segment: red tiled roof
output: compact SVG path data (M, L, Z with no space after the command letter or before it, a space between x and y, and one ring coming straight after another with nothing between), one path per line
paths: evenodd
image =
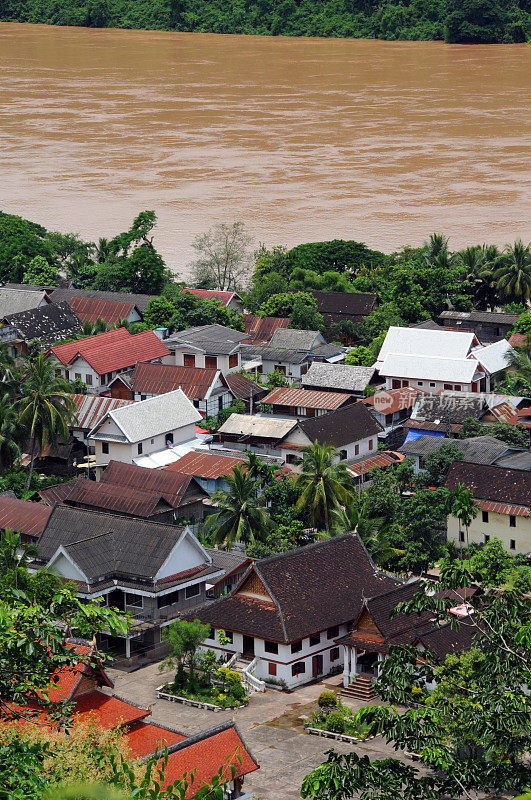
M87 338L55 346L49 349L56 357L60 361L66 365L79 353L84 354L88 353L92 350L97 350L113 344L118 341L127 340L131 338L131 334L124 328L119 328Z
M132 335L123 329L118 329L89 338L51 348L51 352L64 364L72 363L79 354L100 375L132 366L141 361L149 361L171 354L168 349L152 330ZM119 331L124 331L126 334L106 339Z
M284 387L277 387L267 394L260 402L266 404L319 409L336 410L348 401L349 395L343 393Z
M113 729L119 726L142 720L150 714L149 710L145 710L105 693L96 690L82 695L76 703L73 715L77 721L84 721L90 718L94 719L98 726L107 729Z
M48 698L53 702L57 702L70 699L75 688L83 673L88 669L87 664L88 657L93 653L93 646L75 644L66 645L82 658L75 664L66 666L60 669L55 670L52 674L52 682L51 687L48 691ZM108 685L112 686L111 681L107 677L101 668L98 670L100 679Z
M141 758L149 755L160 749L183 740L186 738L184 735L164 728L158 725L144 722L138 722L125 731L125 737L134 757Z
M72 297L69 304L82 323L88 322L93 323L102 318L107 325L116 325L120 319L127 319L134 307L133 302L107 300L84 297Z
M0 530L10 529L29 537L35 538L39 537L46 525L52 509L46 505L10 497L0 496Z
M374 407L375 411L385 415L390 414L406 409L410 408L414 405L416 398L419 393L424 393L424 390L413 387L404 387L402 388L378 392L362 401L365 405Z
M219 301L223 306L227 306L235 295L235 292L230 292L190 288L186 287L183 288L181 293L188 293L192 294L198 298L204 300L209 300L214 299Z
M501 514L516 516L524 516L526 517L531 516L531 508L529 507L521 506L499 502L495 502L483 500L475 500L476 505L483 510Z
M179 750L173 752L169 755L165 773L164 786L180 778L186 773L196 772L193 783L186 792L185 798L193 798L202 786L209 783L223 765L223 775L225 779L231 780L230 764L235 768L235 778L241 777L258 769L258 765L248 751L235 726L231 726L196 741L200 737L191 737L192 742L186 746L186 740L179 745Z
M141 394L151 394L156 395L170 392L180 388L189 399L204 399L215 380L218 370L212 369L149 363L137 363L131 379L131 386L134 391Z
M120 399L90 395L69 394L68 396L73 400L75 407L75 423L74 427L90 430L98 424L108 412L132 403L132 400Z
M231 472L234 466L241 466L247 463L244 459L204 452L205 453L191 451L176 461L164 468L164 471L171 471L208 479L216 479Z
M290 318L268 317L262 317L252 314L243 314L243 320L247 337L242 343L255 345L268 344L274 332L280 328L287 328L291 322Z
M509 339L509 344L514 347L524 347L529 337L528 335L524 334L513 333Z

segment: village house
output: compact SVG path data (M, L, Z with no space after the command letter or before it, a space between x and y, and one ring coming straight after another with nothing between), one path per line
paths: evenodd
M469 489L480 512L471 522L468 533L468 543L466 539L466 531L457 518L451 514L448 518L447 529L448 540L454 542L461 547L471 544L484 544L496 537L502 541L506 550L513 555L520 554L529 554L531 550L531 482L528 470L509 469L496 466L457 461L451 466L445 485L451 492L460 484Z
M0 286L0 320L2 320L8 315L15 314L49 304L50 300L48 293L45 289L35 286L26 286L14 284L4 286Z
M411 386L435 393L448 390L478 393L488 391L505 376L508 368L506 357L512 349L505 339L483 347L473 333L396 327L392 326L388 331L379 353L376 366L381 377L385 378L387 390Z
M47 304L31 309L6 315L3 319L0 329L0 343L9 345L12 358L24 357L28 355L30 342L37 340L42 346L49 346L56 342L74 337L78 334L81 328L80 320L72 310L65 304L56 305Z
M189 737L151 720L150 709L125 701L114 694L114 684L102 667L97 648L86 640L68 639L65 645L72 650L74 663L56 669L50 677L49 700L55 703L63 702L72 704L71 717L73 726L90 721L100 730L121 731L133 760L143 760L162 753L166 748L168 753L162 788L193 772L196 777L185 792L185 800L189 800L222 769L226 800L252 800L252 794L243 789L244 777L260 767L249 751L235 723L228 721ZM51 729L57 729L57 722L52 719L43 703L33 698L17 708L36 715L39 725Z
M69 305L73 312L78 316L82 323L89 323L93 324L100 319L110 328L114 327L124 320L128 323L142 322L143 316L135 303L131 300L124 300L120 299L120 293L115 293L115 299L108 299L74 296L69 301Z
M66 395L74 402L74 418L70 425L70 430L74 438L89 447L88 436L91 430L96 427L108 412L118 409L131 404L133 400L125 400L108 397L100 397L93 395L84 395L70 393ZM90 447L89 452L94 453L94 448Z
M380 674L383 663L393 645L411 645L419 651L419 659L424 650L430 650L444 662L447 655L459 653L470 648L473 634L469 627L461 626L454 630L449 623L438 626L434 621L431 612L425 611L418 615L390 614L399 603L411 601L422 589L418 581L412 581L405 584L398 584L372 596L366 595L362 601L362 606L347 634L337 639L335 643L343 645L343 694L354 699L369 701L376 697L372 683Z
M260 454L275 456L298 469L297 463L302 454L301 450L317 441L321 444L332 444L339 452L339 459L350 459L377 450L377 442L381 427L361 402L347 405L325 415L301 420L268 416L250 416L234 414L218 429L217 436L223 445L239 451L252 450Z
M454 330L472 331L481 343L488 343L505 339L507 335L514 327L520 318L520 314L480 311L462 312L451 310L445 310L439 315L439 319L444 327Z
M185 329L174 334L166 339L165 343L171 352L170 356L164 359L164 364L173 364L179 366L204 368L218 370L225 374L241 369L241 341L246 338L244 333L220 325L214 324Z
M278 328L287 328L291 322L290 318L274 317L263 317L253 314L244 313L243 316L246 337L243 341L242 344L264 345L269 343L273 335Z
M478 464L507 466L511 465L505 460L518 456L525 455L527 460L531 461L531 453L527 450L509 445L505 442L489 435L473 437L466 439L452 439L451 442L442 437L427 435L422 435L417 438L406 442L399 448L399 452L412 461L415 473L425 469L426 461L429 456L443 445L449 443L458 448L464 461ZM527 468L531 470L531 463Z
M301 381L303 388L320 391L342 392L359 398L364 397L368 388L373 382L376 371L374 367L339 364L331 364L324 362L313 361Z
M203 646L228 657L238 654L239 661L247 662L247 671L266 684L268 679L282 680L291 689L327 675L340 672L343 668L343 659L337 639L346 634L361 611L363 598L373 596L398 585L398 581L389 577L375 566L357 535L346 534L255 562L230 595L198 609L193 615L212 628ZM220 631L231 640L227 645L220 642Z
M209 451L191 451L163 469L162 472L180 473L184 475L193 476L202 488L211 495L219 489L229 488L224 476L231 474L235 466L243 467L248 463L245 459Z
M168 349L152 330L132 335L123 327L83 339L51 347L49 352L55 359L58 367L56 373L70 380L79 379L85 383L89 394L100 394L107 390L114 377L119 373L132 368L140 361L159 361L171 353Z
M181 293L191 294L201 300L215 300L222 306L233 312L240 314L244 312L244 301L236 292L202 289L186 287L182 289Z
M383 437L385 438L411 416L415 402L417 397L423 390L413 387L405 387L401 388L378 392L362 401L383 428Z
M89 441L94 444L96 459L95 463L97 480L101 477L101 473L111 460L120 461L130 464L136 463L138 458L162 451L195 439L195 424L201 420L201 415L181 390L181 389L109 411L91 431L89 435Z
M378 301L377 295L369 293L339 292L332 292L315 290L312 293L317 302L317 310L322 315L326 329L330 332L334 325L339 325L346 322L357 324L362 324L372 311L376 308Z
M225 574L223 570L214 566L212 558L195 537L190 528L61 505L52 508L47 524L38 540L38 557L29 565L33 571L43 567L65 579L76 582L79 599L89 601L103 596L105 604L132 614L132 621L126 633L113 636L101 634L99 644L130 665L139 657L155 660L165 655L167 650L161 639L161 629L171 623L182 611L205 601L207 579L210 585Z
M261 400L260 407L263 413L269 413L282 416L293 416L301 419L308 417L321 416L353 402L355 398L344 393L310 390L301 388L285 387L276 387Z
M234 402L234 396L223 373L219 370L154 363L138 363L130 374L119 375L111 382L109 389L112 397L130 397L136 401L140 401L176 390L180 388L202 415L207 417L215 416Z
M278 327L275 331L268 345L263 346L251 345L243 345L242 350L243 365L246 370L265 375L276 371L284 375L294 385L299 385L313 361L335 363L344 359L347 350L339 345L328 344L322 335L317 331L310 331Z
M230 390L235 400L243 403L246 412L253 413L256 406L263 398L268 393L268 389L263 387L245 376L237 372L226 374L225 379Z

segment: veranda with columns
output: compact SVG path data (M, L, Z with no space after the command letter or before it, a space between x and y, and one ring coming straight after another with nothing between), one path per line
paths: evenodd
M343 644L344 665L343 672L343 686L346 687L353 683L358 675L362 674L374 676L376 678L380 676L382 664L386 655L382 652L372 652L353 646ZM374 667L368 667L367 665L367 656L375 656Z

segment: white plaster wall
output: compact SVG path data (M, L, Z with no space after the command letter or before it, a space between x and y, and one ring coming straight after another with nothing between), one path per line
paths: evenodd
M488 524L482 521L482 510L472 522L469 528L469 543L484 544L484 536L489 535L490 539L499 538L503 543L506 550L511 554L525 554L531 551L531 517L516 516L516 527L510 527L510 516L488 511ZM447 526L447 534L448 540L453 541L459 546L459 522L457 518L449 515ZM510 548L511 539L515 541L515 549ZM465 542L460 545L466 547L466 531L465 534Z

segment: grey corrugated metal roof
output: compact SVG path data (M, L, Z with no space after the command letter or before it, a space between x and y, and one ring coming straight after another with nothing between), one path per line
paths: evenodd
M475 419L479 419L485 413L487 406L481 395L470 393L460 395L456 393L451 395L426 393L418 395L411 416L411 420L419 420L432 422L438 420L444 423L450 422L454 424L461 424L466 418L471 416Z
M252 560L243 552L236 550L228 551L207 547L206 549L213 561L213 566L224 570L228 573Z
M3 319L5 316L37 308L46 296L45 290L26 290L4 287L0 287L0 319Z
M200 421L202 417L181 389L177 390L122 407L109 412L106 416L112 419L123 433L129 442L138 442ZM91 431L90 436L94 435L99 439L97 431Z
M310 351L314 346L326 343L322 335L317 331L313 331L285 328L278 328L273 334L269 342L270 346L276 348L300 350L301 351Z
M502 467L507 468L531 471L531 452L528 450L523 450L521 451L504 456L496 460L496 465Z
M309 355L305 352L301 352L294 349L288 349L276 348L269 346L251 346L243 345L241 349L242 361L260 358L264 361L271 361L281 363L291 363L298 364L306 360Z
M515 314L499 312L482 312L478 311L464 312L451 311L447 310L442 312L438 318L453 320L476 322L481 322L497 324L497 323L515 325L521 315Z
M232 414L220 428L218 432L224 434L247 436L254 436L279 440L288 434L297 424L297 419L285 419L252 415Z
M364 390L372 378L375 372L375 367L355 366L340 364L331 364L316 362L312 362L308 372L303 376L302 381L303 386L328 388L332 390L339 389L345 391L360 392Z
M405 455L416 455L422 457L427 457L443 445L450 444L454 445L462 452L464 460L474 463L487 465L491 464L510 448L507 443L490 436L483 436L460 440L455 439L447 440L431 436L421 436L414 440L406 443L397 450Z
M223 355L230 354L238 349L240 342L246 338L246 334L221 325L214 324L185 329L174 334L164 341L169 346L176 346L188 344L198 348L208 354L218 355Z

